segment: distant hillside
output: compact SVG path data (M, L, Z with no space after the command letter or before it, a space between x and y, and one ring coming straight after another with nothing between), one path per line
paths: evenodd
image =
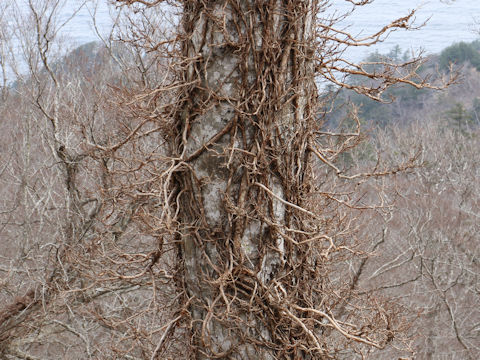
M384 127L390 124L408 125L414 122L421 123L427 119L435 119L463 131L470 127L480 125L480 40L469 43L461 42L445 48L440 54L430 56L420 70L420 75L433 77L446 75L449 70L451 63L461 74L458 83L443 91L438 91L423 89L419 90L410 86L398 85L389 88L385 93L386 100L390 97L395 100L388 103L382 103L369 99L350 90L341 90L336 98L334 107L327 117L329 124L334 127L344 118L348 111L348 104L354 104L358 109L358 115L363 125L368 128ZM110 82L115 83L121 79L115 77L119 70L107 54L108 50L101 44L97 42L91 42L78 47L54 64L53 71L57 74L80 71L88 78L95 76L97 68L107 61L111 62L112 70ZM409 53L404 51L397 45L388 54L381 54L377 52L370 54L364 61L370 63L385 61L393 63L401 63L409 60ZM117 58L132 56L117 45L112 51ZM353 76L347 81L359 84L367 80ZM367 65L373 71L377 65ZM12 86L15 88L19 83L15 82Z
M461 75L457 84L453 85L444 91L418 90L410 86L396 86L389 89L385 94L387 99L390 95L395 101L385 104L368 99L349 90L341 90L336 102L337 106L328 119L334 123L340 120L345 114L345 103L352 103L358 107L358 113L362 123L369 127L384 126L393 123L406 125L415 122L421 122L428 118L435 118L457 128L463 129L480 125L480 40L469 43L461 42L446 48L438 55L431 56L421 68L421 76L429 75L435 77L446 75L451 64ZM398 46L387 54L374 53L365 59L366 63L384 60L396 63L408 60L407 53L403 53ZM351 82L366 81L356 78L350 78Z

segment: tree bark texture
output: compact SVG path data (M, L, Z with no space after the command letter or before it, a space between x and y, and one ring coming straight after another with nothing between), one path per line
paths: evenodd
M0 111L15 134L5 142L11 149L0 174L3 182L2 235L14 243L1 245L13 254L1 256L0 298L9 301L0 310L0 357L18 358L253 359L312 359L365 358L388 346L396 355L409 346L405 308L386 297L392 287L388 278L383 285L384 263L368 278L370 256L385 239L369 244L377 233L361 221L371 215L367 210L388 210L391 206L382 179L415 166L417 156L390 170L375 160L370 146L349 152L363 139L361 122L355 110L343 104L339 118L329 118L337 90L341 102L348 89L378 101L387 98L386 88L399 82L421 88L434 86L416 76L422 60L412 59L403 64L385 61L354 64L342 56L349 47L374 45L395 29L410 28L415 10L370 35L357 39L338 27L349 14L331 14L332 0L111 0L119 12L113 31L119 39L105 41L93 63L90 52L83 59L77 51L57 63L55 36L66 23L54 26L61 0L44 2L29 1L29 16L16 25L26 44L25 55L29 59L29 76L20 78ZM445 294L442 298L458 342L467 351L468 334L457 328L458 314ZM354 9L370 2L347 0ZM333 85L328 89L316 89L317 82ZM402 270L391 264L392 275Z
M177 174L179 220L181 224L181 255L184 260L184 275L186 291L191 298L192 338L199 358L272 359L281 353L293 355L297 351L284 344L295 344L284 312L279 306L286 298L297 298L297 276L309 276L296 265L298 248L293 248L295 233L302 228L304 194L308 193L311 176L308 142L315 127L313 109L315 89L312 61L308 57L312 52L312 25L313 3L309 1L225 1L187 1L183 18L185 35L183 46L185 61L184 82L191 85L178 118L177 156L184 160L182 171Z

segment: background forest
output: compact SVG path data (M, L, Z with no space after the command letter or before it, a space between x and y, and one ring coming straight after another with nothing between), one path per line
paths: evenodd
M134 27L136 32L117 33L121 41L91 43L72 50L37 34L50 34L49 22L26 23L17 29L23 37L22 53L29 70L17 69L15 83L3 83L0 96L0 334L0 358L9 359L115 359L179 358L189 341L181 327L175 328L186 311L175 291L175 246L163 224L174 215L162 210L154 198L168 195L164 188L151 196L150 178L160 179L172 165L163 153L170 146L162 134L171 131L172 123L157 123L145 109L159 99L143 95L140 90L168 82L167 59L144 51L147 30L155 25L155 17L133 27L134 17L124 19L125 30ZM343 327L350 329L346 346L332 334L332 358L415 359L477 359L480 355L480 210L480 42L469 43L458 43L427 59L419 68L419 76L437 80L450 75L452 63L460 75L456 83L441 91L395 84L384 92L385 104L365 97L360 93L333 85L319 90L318 98L327 99L321 132L343 131L331 145L341 147L335 165L344 172L386 174L380 177L364 176L345 184L316 162L316 179L339 191L333 202L319 201L315 206L336 208L326 221L346 231L335 236L351 255L337 255L331 282L338 285L338 302L330 304ZM373 53L365 61L365 69L372 73L385 70L385 63L398 64L413 60L397 46L388 54ZM352 75L345 81L350 85L375 87L378 81ZM3 46L0 61L6 79L8 49ZM384 323L382 335L375 334L369 323ZM372 320L369 308L381 304L381 309ZM385 339L385 347L380 349L368 343ZM350 133L359 130L363 133L349 143ZM310 330L324 325L313 322L305 324ZM356 303L351 293L369 300ZM351 324L360 318L364 326Z

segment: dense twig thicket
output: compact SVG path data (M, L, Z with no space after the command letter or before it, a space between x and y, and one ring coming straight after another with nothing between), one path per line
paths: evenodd
M354 111L335 129L325 126L333 95L322 95L318 88L330 84L346 87L379 101L390 84L403 83L419 87L435 87L415 74L422 61L416 58L403 64L381 63L370 73L371 64L352 64L341 57L349 46L368 46L382 40L390 31L410 27L414 12L380 29L378 33L359 39L336 27L343 17L328 11L330 1L271 0L173 1L117 0L122 12L116 20L115 41L106 39L96 58L75 54L60 65L52 51L55 35L53 20L60 1L47 1L44 6L29 2L33 37L24 45L30 74L19 81L1 109L3 114L31 120L32 128L13 130L12 138L37 133L41 139L27 139L22 150L24 164L3 179L12 183L12 197L5 196L4 226L10 238L21 235L25 242L13 244L11 263L0 270L6 273L1 297L10 304L0 309L0 350L6 358L162 358L303 359L364 357L387 348L408 351L408 325L404 307L373 292L358 291L358 276L350 268L358 257L365 259L368 239L358 237L361 212L388 211L391 204L383 189L385 178L415 165L415 151L404 162L387 169L378 163L373 169L356 172L347 155L362 139L359 122ZM352 74L371 79L369 85L353 85L345 79ZM353 9L369 1L351 2ZM40 148L33 153L30 144ZM13 283L22 285L15 292Z

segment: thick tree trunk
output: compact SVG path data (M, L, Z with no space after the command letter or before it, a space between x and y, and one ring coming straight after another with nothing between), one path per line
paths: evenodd
M192 85L178 121L178 156L184 160L183 170L177 177L179 192L179 217L181 224L185 287L191 299L192 340L197 350L195 358L272 359L285 350L275 338L282 325L271 320L276 318L274 305L282 296L275 298L275 292L286 290L275 280L287 273L286 262L291 262L295 256L284 238L285 228L297 228L291 209L287 208L288 203L299 204L300 192L309 173L307 144L309 124L313 117L309 106L315 93L313 69L307 57L310 47L312 3L307 1L187 1L184 13L185 40L184 53L189 65L185 67L184 82Z

